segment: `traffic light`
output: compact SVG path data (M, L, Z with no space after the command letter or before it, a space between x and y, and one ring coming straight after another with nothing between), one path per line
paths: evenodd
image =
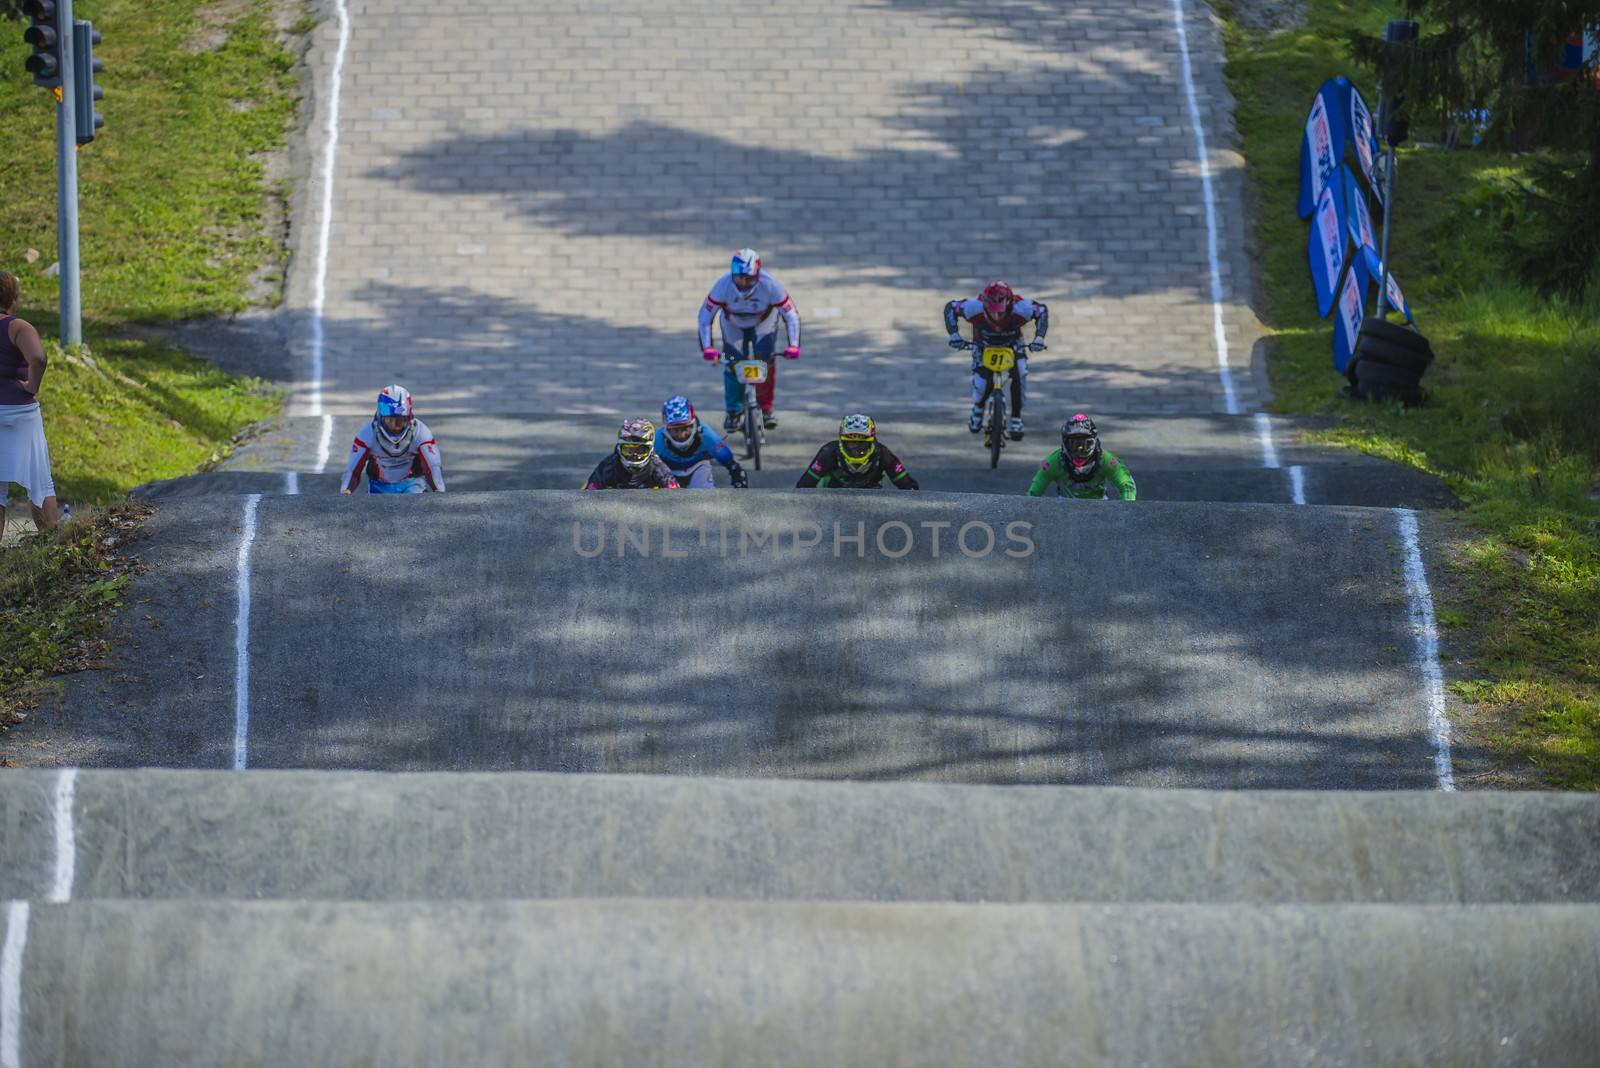
M24 34L24 39L33 49L25 64L26 70L32 74L35 86L54 90L61 86L60 55L60 28L55 0L24 0L23 11L31 20L31 24Z
M95 102L104 97L104 90L96 83L95 74L103 68L103 64L93 56L93 45L101 41L101 34L92 27L92 23L86 20L73 20L73 34L74 95L76 139L78 145L87 144L95 139L97 129L104 125L104 117L94 108Z

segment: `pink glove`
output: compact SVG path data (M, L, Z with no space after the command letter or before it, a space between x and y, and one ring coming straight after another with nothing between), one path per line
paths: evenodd
M718 350L711 347L703 348L702 355L703 359L709 362L718 360Z
M791 360L799 358L801 349L797 346L790 346L785 349L783 354L785 358Z

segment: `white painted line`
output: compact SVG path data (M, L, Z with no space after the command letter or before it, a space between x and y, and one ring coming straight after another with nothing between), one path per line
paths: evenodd
M62 769L56 780L53 817L55 836L56 855L53 884L46 900L52 903L70 902L75 878L76 847L74 821L75 786L77 774L77 768Z
M237 592L235 726L233 770L243 770L247 765L247 753L249 702L249 622L251 598L250 579L250 554L256 531L256 512L261 498L261 494L253 494L247 499L236 569Z
M1426 694L1428 727L1434 741L1436 778L1440 791L1455 791L1451 753L1451 725L1446 714L1443 678L1438 656L1438 636L1433 604L1421 554L1416 517L1412 509L1395 509L1405 554L1404 572L1410 609L1410 624L1416 640L1418 665L1423 677Z
M1258 412L1253 414L1253 421L1261 450L1263 467L1270 469L1276 469L1281 466L1275 450L1270 418L1266 413Z
M1306 505L1305 490L1305 468L1299 465L1291 465L1288 469L1290 479L1292 504L1300 505Z
M314 473L321 474L325 472L330 455L333 425L333 415L323 413L321 430L318 447L317 460Z
M27 901L11 901L7 909L6 937L0 952L0 1068L21 1068L21 985L23 956L29 920L29 905Z
M1220 271L1218 249L1219 245L1218 228L1208 149L1194 85L1183 12L1183 0L1173 0L1173 14L1177 33L1183 81L1200 165L1207 233L1207 246L1215 344L1226 413L1232 415L1240 414L1229 367L1229 357L1222 312L1223 290Z
M324 474L330 455L333 420L332 415L324 413L321 417L316 463L312 474ZM295 471L285 472L285 490L288 495L299 495L299 473Z
M324 314L326 299L326 285L333 204L333 172L338 143L338 129L343 69L350 37L350 22L345 0L335 0L339 30L331 80L321 172L322 191L318 242L314 273L311 324L311 351L312 373L310 407L312 415L322 415L322 403L324 348Z

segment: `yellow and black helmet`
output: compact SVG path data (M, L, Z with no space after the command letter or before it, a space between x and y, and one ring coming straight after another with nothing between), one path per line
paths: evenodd
M655 437L656 431L654 426L647 418L634 418L626 421L620 426L616 451L621 464L632 470L640 470L648 465L654 452Z
M841 421L839 435L839 448L841 460L849 471L858 472L865 468L875 452L876 432L874 419L863 414L856 413L845 416Z

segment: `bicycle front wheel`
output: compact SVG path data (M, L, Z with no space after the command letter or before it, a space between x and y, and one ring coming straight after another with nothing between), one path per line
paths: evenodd
M991 469L997 468L1003 443L1006 419L1006 406L1004 398L997 387L990 404L989 434L990 460Z

